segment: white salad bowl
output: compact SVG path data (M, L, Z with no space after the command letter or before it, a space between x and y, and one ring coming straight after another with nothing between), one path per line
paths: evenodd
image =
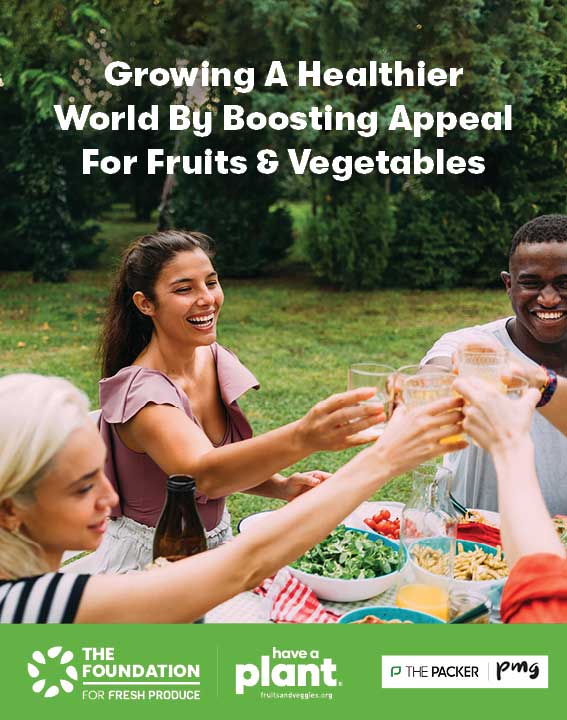
M353 579L340 579L311 574L289 566L289 571L302 582L312 589L320 599L335 602L347 602L365 600L376 596L388 590L398 581L399 569L388 574L373 578ZM352 530L367 535L371 540L379 541L398 552L399 544L395 541L370 531L347 527L346 530Z

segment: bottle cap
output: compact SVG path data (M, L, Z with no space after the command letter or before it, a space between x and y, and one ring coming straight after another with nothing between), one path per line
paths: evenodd
M171 492L195 492L196 484L194 478L188 475L172 475L168 477L167 486L167 490Z

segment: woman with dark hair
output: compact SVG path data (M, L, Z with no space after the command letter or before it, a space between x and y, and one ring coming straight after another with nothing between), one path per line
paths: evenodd
M225 497L236 491L248 491L268 497L291 500L329 476L318 471L284 477L276 473L316 451L341 449L361 444L354 434L376 423L377 409L371 405L356 406L373 395L373 388L335 395L316 405L301 419L252 439L251 428L236 401L246 390L259 387L256 379L231 352L216 343L216 326L224 295L211 260L211 241L199 232L165 231L137 239L125 253L111 300L102 339L103 379L100 384L101 414L100 428L107 448L106 472L121 498L103 544L95 556L84 561L89 571L123 571L140 568L150 561L153 532L165 497L166 477L171 474L194 475L198 487L197 503L212 548L230 537L230 519L225 509Z

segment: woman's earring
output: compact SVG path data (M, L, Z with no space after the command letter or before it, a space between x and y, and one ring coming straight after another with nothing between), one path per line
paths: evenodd
M12 517L5 518L3 524L4 529L13 534L18 534L21 524L15 517L11 516Z
M18 533L21 523L14 511L11 501L8 499L0 502L0 527L2 527L9 532L14 534Z

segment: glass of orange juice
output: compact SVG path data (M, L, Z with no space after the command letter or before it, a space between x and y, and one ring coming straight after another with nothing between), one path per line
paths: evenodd
M422 612L435 616L446 622L449 614L449 596L447 590L437 586L433 585L418 583L413 583L400 586L396 596L396 605L401 608L405 608Z

